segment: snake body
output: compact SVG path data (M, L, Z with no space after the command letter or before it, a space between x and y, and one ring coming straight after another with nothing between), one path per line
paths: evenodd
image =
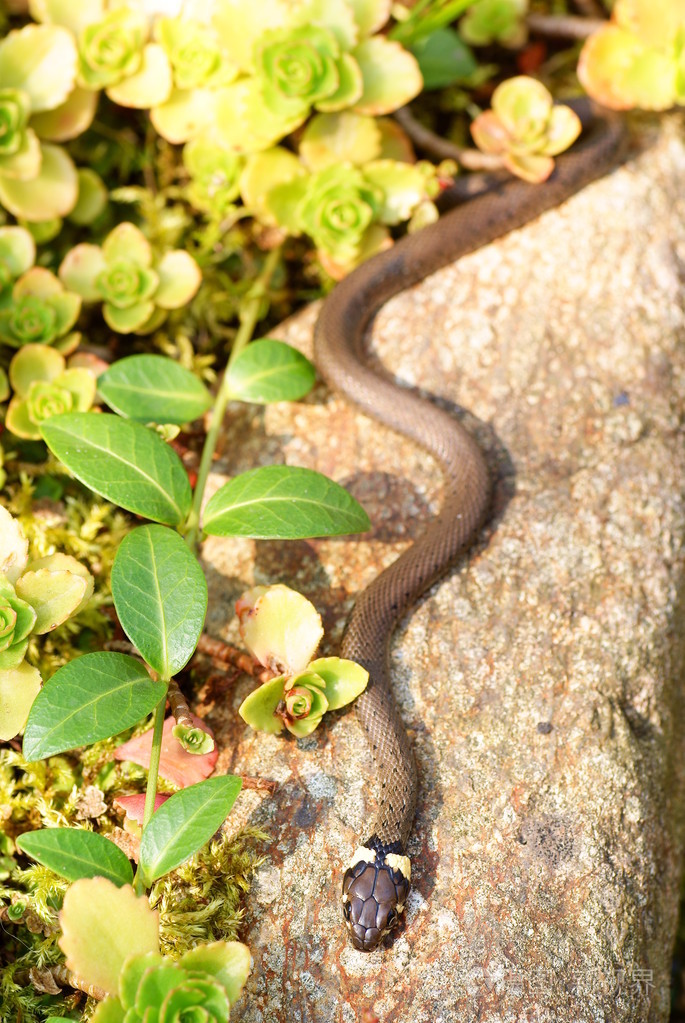
M571 151L557 159L553 176L541 186L513 179L444 214L436 223L402 239L389 250L376 255L338 284L324 303L315 330L315 362L325 381L364 413L416 442L437 460L443 472L445 486L442 510L426 527L422 536L359 595L345 631L341 655L361 663L369 672L370 682L355 706L368 740L376 771L378 811L369 834L354 855L343 880L343 915L354 947L373 950L398 921L408 895L411 871L405 848L415 815L418 779L412 748L392 695L388 663L389 642L394 627L407 608L472 545L487 518L493 486L484 454L467 429L456 418L372 368L365 359L364 339L371 320L387 300L443 266L517 228L560 203L615 164L624 133L615 118L590 117L589 108L576 108L591 129Z

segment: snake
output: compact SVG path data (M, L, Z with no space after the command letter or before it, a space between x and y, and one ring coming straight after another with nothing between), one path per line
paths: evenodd
M413 750L392 693L389 664L390 639L399 621L417 599L471 548L489 518L494 483L483 451L461 420L397 381L369 361L364 342L373 317L390 298L414 285L443 266L528 223L546 210L558 205L592 181L608 172L618 161L625 135L619 119L583 99L573 104L585 129L578 143L556 160L553 173L543 184L531 184L515 178L497 182L469 201L449 208L434 222L372 257L337 284L323 303L314 331L314 362L328 386L371 418L416 443L436 459L444 478L444 496L440 512L427 524L421 536L357 597L342 639L341 656L357 662L369 672L369 683L356 702L356 713L367 738L376 779L377 812L368 835L354 851L342 884L342 914L353 947L363 951L374 950L399 923L410 890L412 865L406 850L416 811L419 781Z

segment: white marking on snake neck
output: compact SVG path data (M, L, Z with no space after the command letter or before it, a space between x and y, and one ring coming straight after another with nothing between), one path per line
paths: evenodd
M395 853L387 853L385 859L387 864L393 869L399 870L408 882L411 880L411 865L409 857L400 855Z
M376 859L376 851L360 845L354 852L351 861L351 866L352 866L361 861L370 863L374 863Z

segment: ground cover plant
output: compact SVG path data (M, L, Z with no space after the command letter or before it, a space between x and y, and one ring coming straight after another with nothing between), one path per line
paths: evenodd
M126 0L12 0L0 14L0 478L0 789L4 818L0 843L1 1009L11 1020L226 1020L250 973L249 935L240 933L243 894L269 838L251 831L235 836L220 830L242 786L240 777L212 774L217 753L209 730L188 708L194 659L203 651L207 587L197 555L203 534L288 540L366 530L367 514L339 484L306 468L270 464L234 477L204 503L206 484L228 403L298 401L314 386L315 369L300 353L271 335L274 324L408 231L436 220L439 193L466 169L506 169L531 183L544 181L581 131L577 115L550 94L578 95L580 85L609 107L663 109L684 101L685 4L677 0L663 19L645 0L616 0L610 20L585 18L521 0L261 0L188 0L174 9ZM261 680L239 711L255 730L304 736L320 725L324 712L349 704L367 685L365 670L338 657L316 658L322 622L309 601L276 581L246 592L236 606L247 654L223 653ZM563 32L588 41L569 44Z

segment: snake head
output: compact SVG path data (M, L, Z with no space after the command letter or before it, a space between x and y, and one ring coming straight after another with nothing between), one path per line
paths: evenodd
M353 946L359 950L370 951L396 926L403 911L410 886L411 868L409 858L400 852L396 843L389 848L374 840L356 850L343 879L343 917L347 926Z

